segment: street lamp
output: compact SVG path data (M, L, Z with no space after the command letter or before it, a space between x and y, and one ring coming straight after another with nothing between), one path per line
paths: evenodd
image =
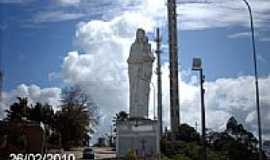
M141 78L140 80L144 81L145 82L150 83L151 87L152 85L153 91L153 96L154 94L153 99L153 103L154 117L153 117L155 121L156 119L156 110L155 112L156 108L156 102L155 104L156 98L156 94L155 87L154 83L145 79Z
M202 62L200 58L193 58L192 70L195 71L199 71L200 75L200 80L201 96L201 114L202 136L203 153L202 159L205 160L207 160L207 156L206 135L205 118L205 108L204 97L205 91L203 85L205 77L204 78L202 66Z
M257 59L256 50L255 39L254 28L252 12L251 8L247 0L242 0L247 6L249 12L250 20L250 26L251 38L253 50L253 54L254 72L255 81L256 97L256 104L257 112L258 124L258 128L259 146L259 160L261 160L263 159L262 148L262 137L261 120L260 107L259 90L258 78L257 65Z

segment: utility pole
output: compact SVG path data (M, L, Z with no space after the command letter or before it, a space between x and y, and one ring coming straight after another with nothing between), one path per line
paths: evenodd
M195 124L195 128L197 132L198 130L198 124L196 120Z
M0 102L2 102L2 97L3 95L2 96L3 84L4 76L2 68L2 50L0 50Z
M3 74L1 66L0 69L0 102L2 102L2 97L3 83Z
M175 136L178 131L178 129L180 122L179 113L180 115L179 108L179 102L178 81L178 57L177 36L177 21L176 4L176 0L168 0L167 4L168 14L168 32L169 46L170 72L170 107L171 121L172 139L175 139Z
M158 94L157 92L158 96L158 119L160 132L159 132L161 136L163 132L163 123L162 125L163 120L162 113L163 115L162 110L162 85L161 68L161 62L160 58L161 50L160 48L161 44L161 40L160 31L158 27L156 30L156 46L157 44L156 48L157 60L157 67L156 72L157 76Z

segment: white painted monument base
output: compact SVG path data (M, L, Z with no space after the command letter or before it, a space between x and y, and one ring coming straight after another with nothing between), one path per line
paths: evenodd
M158 159L160 153L159 132L158 120L142 119L128 119L130 120L122 121L117 121L116 132L117 135L116 142L117 157L123 157L127 156L128 152L131 151L135 152L138 156L143 158L144 157L147 159Z

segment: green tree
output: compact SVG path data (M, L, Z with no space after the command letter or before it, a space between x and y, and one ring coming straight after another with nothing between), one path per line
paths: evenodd
M113 121L113 126L116 127L117 120L118 121L124 121L128 119L129 117L128 118L128 113L124 111L119 111L121 112L117 113L116 114L113 118L112 123ZM116 131L116 128L114 128L114 131Z
M127 160L137 160L138 159L136 153L134 152L135 151L130 149L128 152L127 156Z
M128 113L124 111L119 111L121 112L117 113L115 117L114 118L114 119L119 121L123 121L128 119Z
M176 138L177 140L181 140L187 142L199 142L200 138L200 136L198 132L192 127L187 124L182 124L179 127L177 135L176 133Z
M43 122L43 123L48 125L52 127L54 127L55 116L54 113L53 107L51 105L47 104L44 105L38 102L38 103L34 104L36 105L30 109L30 112L29 119L34 121Z
M226 126L226 130L220 133L216 132L212 132L208 134L209 140L209 145L211 149L222 154L222 155L228 159L233 160L245 159L246 160L253 160L257 159L258 155L257 148L256 146L258 142L254 135L250 132L245 129L242 124L238 124L237 120L233 117L231 117L228 121Z
M7 114L7 117L4 119L7 121L21 121L24 117L25 119L29 118L30 112L30 107L28 105L28 99L24 97L25 98L19 97L17 97L18 102L16 102L11 105L9 110L6 110Z
M113 123L112 127L113 133L108 135L109 142L110 146L115 147L116 147L115 140L116 142L116 123L120 121L124 121L128 120L129 117L128 113L124 111L119 111L121 112L117 113L116 114L113 118L112 123Z
M97 124L98 120L97 112L97 108L95 104L91 102L90 98L87 95L82 89L76 86L77 87L73 87L67 88L63 90L61 110L56 113L56 127L61 134L61 138L63 146L67 148L74 146L82 146L87 136L89 138L88 134L94 132L94 128Z
M193 160L188 157L184 155L178 154L176 155L175 155L171 158L174 160Z
M161 144L161 148L162 154L169 158L173 160L201 160L201 156L202 146L200 142L200 136L198 132L192 127L187 124L183 124L179 127L179 131L176 135L176 141L173 141L166 137L162 137ZM213 148L208 147L208 159L211 160L227 160L224 154L223 150L213 150ZM167 135L169 134L171 133L167 133Z

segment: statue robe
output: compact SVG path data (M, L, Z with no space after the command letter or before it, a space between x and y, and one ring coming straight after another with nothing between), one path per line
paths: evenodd
M148 40L143 30L142 29L138 29L136 39L134 43L132 44L129 57L127 61L128 63L129 85L129 92L130 96L129 97L130 117L137 118L148 118L149 103L149 99L150 85L152 74L152 67L154 59L154 57L151 51L151 46L148 42Z

